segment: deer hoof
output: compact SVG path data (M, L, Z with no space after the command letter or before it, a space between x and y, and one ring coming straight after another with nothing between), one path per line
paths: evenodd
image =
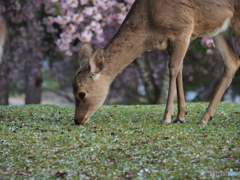
M174 120L173 123L185 123L185 121L181 120L177 118L177 119Z
M162 125L166 124L170 124L172 122L166 121L162 121L161 123Z

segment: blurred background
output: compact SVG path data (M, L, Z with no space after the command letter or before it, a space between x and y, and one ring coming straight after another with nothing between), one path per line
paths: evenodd
M130 8L134 0L32 0L0 0L0 13L4 20L7 28L7 32L6 41L4 47L4 53L0 67L0 105L33 104L43 103L54 104L63 104L74 105L74 99L71 86L72 78L79 65L78 51L79 47L82 42L90 42L93 47L102 46L103 48L115 34ZM154 52L150 51L141 55L136 59L118 75L112 84L107 98L105 104L150 104L165 103L168 90L168 52ZM193 41L190 46L184 61L183 80L186 100L191 101L209 101L213 95L216 85L219 81L223 71L223 62L219 54L214 47L212 39L204 37ZM222 100L240 102L240 70L238 70L232 83L227 90ZM240 55L240 40L235 37L233 39L238 55Z

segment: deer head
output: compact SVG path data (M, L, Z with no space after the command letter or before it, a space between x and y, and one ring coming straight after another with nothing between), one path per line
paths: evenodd
M108 93L109 83L106 77L102 72L104 65L104 50L101 48L92 49L91 45L87 43L83 43L80 49L80 67L75 74L72 84L73 86L73 93L75 97L75 103L76 101L75 110L75 115L74 120L77 125L84 124L90 120L90 116L102 105Z

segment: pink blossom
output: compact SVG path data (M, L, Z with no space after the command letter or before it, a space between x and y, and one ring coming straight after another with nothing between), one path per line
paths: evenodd
M54 17L48 16L50 17L44 18L44 23L50 25L53 23L54 23L55 20Z
M69 5L65 2L62 2L64 3L61 3L61 6L62 10L67 11L65 10L69 9Z
M19 10L21 9L21 4L17 1L16 1L13 6L13 9L18 11Z
M87 16L89 16L93 15L94 11L94 8L92 7L88 7L84 8L84 9L82 13Z
M67 0L66 2L70 7L74 8L78 7L78 1L76 0Z
M55 8L53 8L53 7L50 3L46 3L45 6L45 12L48 14L54 14L55 12Z
M56 43L61 51L65 51L69 50L70 46L69 43L66 42L61 40L62 39L58 39L56 42Z
M204 47L206 45L206 41L210 38L206 37L202 37L201 39L201 43Z
M24 27L20 27L19 30L21 32L21 36L25 37L27 34L26 28Z
M104 10L105 10L110 6L106 3L109 1L105 0L100 0L102 1L97 0L93 0L93 2L94 6L99 7L100 7Z
M80 38L82 42L88 42L92 40L93 33L90 31L83 31L81 34Z
M118 9L119 8L121 12L125 12L127 10L125 4L123 3L119 3L118 5Z
M117 16L117 20L119 24L122 23L126 16L126 15L122 13L118 13Z
M62 16L58 15L55 19L55 22L59 24L64 25L68 23L69 21L70 23L71 17L69 16Z
M124 0L126 3L131 4L135 1L133 0Z
M71 54L73 54L71 50L67 50L65 53L66 55L71 56L73 55Z
M208 74L208 71L205 69L203 69L202 72L204 74Z
M201 40L201 44L204 46L209 47L207 48L215 47L214 43L212 38L207 37L203 37Z
M102 20L102 15L99 13L97 13L97 14L93 16L96 21L98 21Z
M76 26L72 25L74 24L68 24L70 25L66 26L66 30L68 33L72 33L76 32Z
M97 39L99 42L103 42L104 41L104 37L103 36L99 36L98 34Z
M72 34L72 40L76 39L80 39L80 35L79 32L75 32L73 33Z
M210 38L206 40L206 44L208 48L215 47L215 46L214 42L212 38Z
M62 40L61 44L64 43L70 43L72 41L72 37L71 34L67 33L68 32L64 32L60 34L61 42Z
M79 14L74 14L72 17L72 21L77 24L78 24L84 20L83 16Z
M51 34L57 33L57 29L56 29L52 26L47 26L46 30L48 31L46 32L53 33Z
M189 76L188 77L188 81L193 81L193 76L191 75Z
M80 2L82 5L86 5L89 1L90 0L80 0Z
M95 21L92 21L90 25L91 29L96 32L99 32L98 34L102 33L102 32L101 25ZM100 32L100 31L101 31L101 32Z
M211 49L207 49L206 53L209 55L212 55L213 54L213 50Z

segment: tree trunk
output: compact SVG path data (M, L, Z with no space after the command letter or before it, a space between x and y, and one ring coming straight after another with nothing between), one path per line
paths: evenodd
M7 68L8 70L6 63L2 62L2 64L0 64L0 105L8 105L9 103L8 99L9 97L9 85L8 76L8 72Z
M30 64L34 62L28 62L25 69L26 70L25 83L25 96L26 94L25 104L39 104L41 103L42 81L43 81L42 78L41 67L33 67L35 66Z
M6 29L0 29L2 32L0 33L4 33L3 37L1 37L1 44L0 51L1 49L0 60L0 105L8 105L9 103L8 98L9 100L9 79L8 81L9 70L8 65L6 61L6 58L4 58L4 48L5 50L4 46L6 38L6 32L7 32L5 25L1 28L5 28ZM5 32L2 31L4 30ZM2 19L1 21L3 21Z
M141 77L142 78L146 93L148 100L149 103L152 104L156 104L158 101L159 95L159 91L157 85L155 83L154 76L153 78L153 73L150 67L146 57L146 56L145 52L144 54L140 55L135 61L139 69Z
M28 33L29 37L28 46L25 53L30 55L26 57L25 66L25 96L26 94L25 104L40 104L41 102L42 82L43 81L42 76L41 67L42 69L41 60L41 56L37 56L38 52L36 52L36 49L40 49L41 48L37 48L42 46L41 41L35 37L37 35L33 33L35 30L31 21L28 21L27 28Z

